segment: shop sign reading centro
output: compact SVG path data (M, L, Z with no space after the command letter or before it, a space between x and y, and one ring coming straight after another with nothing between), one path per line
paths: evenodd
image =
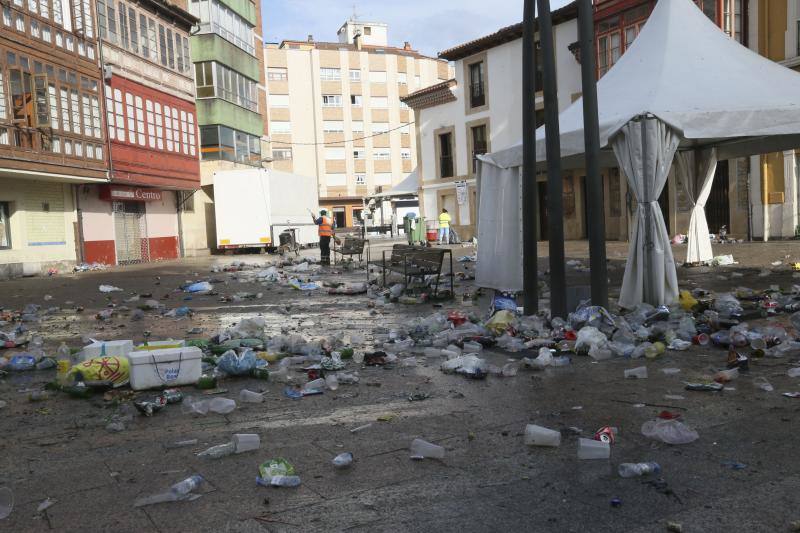
M103 186L100 191L100 199L108 201L162 201L162 191L156 189L132 187L120 186Z

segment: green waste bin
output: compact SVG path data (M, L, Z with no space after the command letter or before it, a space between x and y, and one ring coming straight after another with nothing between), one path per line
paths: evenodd
M409 245L418 244L423 244L426 242L425 223L424 217L416 217L413 213L409 213L413 216L406 215L404 218L404 229Z

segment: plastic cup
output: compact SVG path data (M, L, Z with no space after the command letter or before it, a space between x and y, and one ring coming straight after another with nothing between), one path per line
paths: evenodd
M232 441L235 446L235 453L242 453L260 449L260 436L257 434L234 434L232 437Z
M445 449L442 447L417 438L413 440L410 446L411 456L413 458L424 458L443 459L445 454Z
M533 446L539 446L556 447L560 446L561 440L561 432L553 430L536 425L527 425L525 430L524 441L526 445Z
M325 379L319 378L312 381L306 383L303 387L304 390L320 390L324 389L325 385Z
M762 350L762 351L767 349L767 343L765 339L760 337L751 339L750 345L753 350Z
M260 403L264 401L264 398L263 394L244 389L240 391L239 399L241 403Z
M225 398L214 398L209 404L208 411L219 414L227 414L233 411L236 407L236 403L234 400Z
M580 438L578 446L578 458L587 460L598 459L609 459L610 455L610 447L609 443L590 439Z
M11 513L13 509L14 504L14 500L13 493L10 488L6 487L2 487L0 490L0 520L7 518Z

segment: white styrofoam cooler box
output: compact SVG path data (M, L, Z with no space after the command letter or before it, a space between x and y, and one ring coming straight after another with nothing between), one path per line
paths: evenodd
M82 351L83 360L104 356L127 356L134 349L133 340L115 340L113 341L96 341L91 344L84 347Z
M201 375L201 365L202 351L196 347L184 347L147 351L134 351L129 353L128 358L130 362L130 384L132 389L141 390L193 384L197 382Z
M133 351L151 351L170 348L180 348L186 346L185 340L178 340L166 339L168 340L153 341L149 341L146 345L142 344L136 345Z

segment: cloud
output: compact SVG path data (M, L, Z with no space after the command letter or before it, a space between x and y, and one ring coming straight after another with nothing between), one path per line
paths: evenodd
M405 40L424 54L435 56L438 52L484 35L492 33L502 27L522 21L522 0L495 0L489 4L484 0L461 0L457 3L450 0L288 0L262 0L265 40L274 42L289 39L304 39L310 34L320 41L335 41L337 31L343 22L352 16L354 3L359 19L388 23L390 45L401 46ZM551 0L552 8L556 9L566 4L570 0Z

